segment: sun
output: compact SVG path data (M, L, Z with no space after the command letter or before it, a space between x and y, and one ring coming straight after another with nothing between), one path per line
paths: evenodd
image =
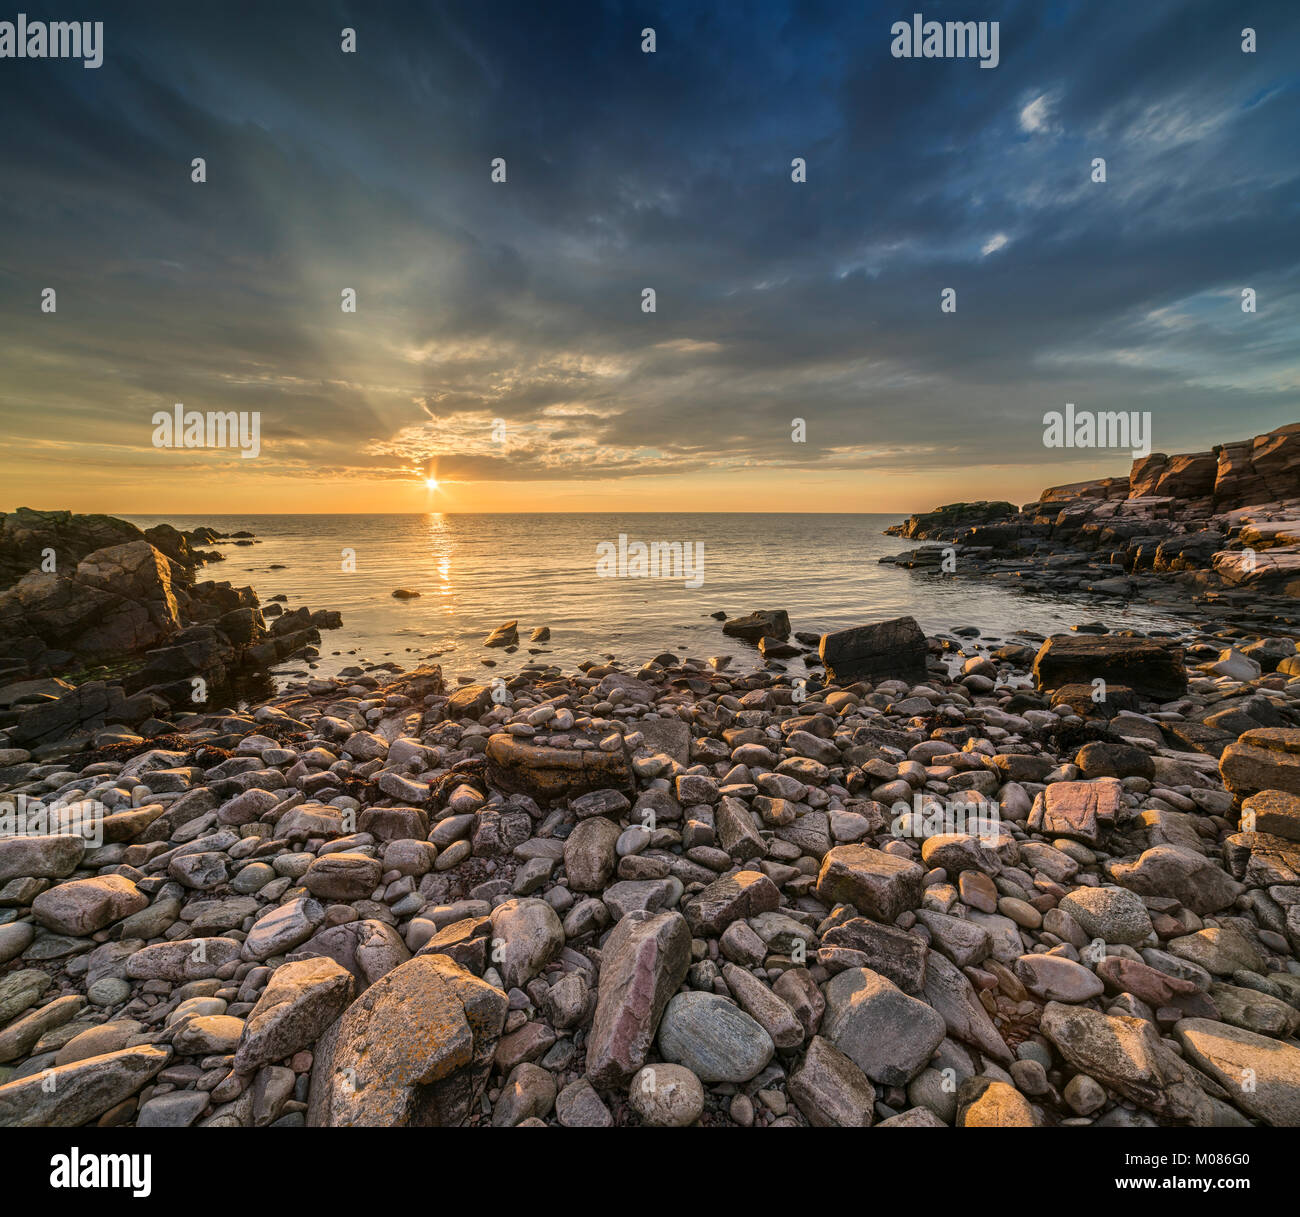
M424 480L425 487L432 492L438 490L439 486L438 480L434 477L429 477Z

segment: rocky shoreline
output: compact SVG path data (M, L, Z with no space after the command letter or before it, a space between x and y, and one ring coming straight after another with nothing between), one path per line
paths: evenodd
M21 508L0 518L0 722L12 744L29 750L38 758L161 734L171 713L217 703L235 691L270 692L267 668L291 658L315 656L321 630L341 626L338 612L284 609L284 595L262 605L252 588L196 578L199 566L224 559L222 552L199 546L256 544L251 532L224 534L207 527L185 533L163 523L145 531L115 517Z
M1176 638L1091 633L991 638L966 630L926 638L909 618L819 638L826 677L803 680L665 653L633 666L590 662L567 674L536 659L494 682L446 687L440 668L384 665L296 683L251 711L172 712L162 735L42 757L12 740L0 752L2 797L82 829L0 836L0 1126L717 1125L769 1126L1300 1125L1300 656L1283 633L1192 627ZM724 622L775 655L791 632L784 612Z
M1101 605L1137 600L1180 616L1252 627L1282 627L1291 635L1300 630L1300 422L1246 440L1218 445L1209 451L1171 456L1159 453L1134 461L1129 475L1047 488L1036 502L1017 508L1009 502L957 503L913 516L886 533L933 543L881 560L943 577L971 577L1000 581L1022 590L1090 599Z

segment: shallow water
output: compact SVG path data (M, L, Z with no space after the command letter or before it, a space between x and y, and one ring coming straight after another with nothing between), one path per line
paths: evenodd
M206 524L222 532L251 531L259 542L252 547L218 544L227 560L204 568L203 577L251 585L264 602L279 592L288 595L287 608L336 609L343 615L343 629L323 632L317 674L329 675L352 663L392 659L406 667L435 652L448 673L483 676L482 658L494 658L503 672L515 671L533 645L564 667L611 654L634 664L665 650L692 656L733 655L733 671L760 665L755 647L724 635L712 612L741 615L755 609L787 609L794 630L817 633L910 613L929 634L971 624L987 635L1005 637L1020 627L1046 635L1089 620L1141 628L1184 624L1148 608L1017 593L1003 584L960 580L878 564L878 559L916 544L880 534L897 516L805 514L592 514L553 515L279 515L130 517L141 528L165 521L185 530ZM678 578L601 577L597 573L598 544L617 542L621 532L631 541L703 543L702 584L686 588L686 571ZM492 628L518 618L521 646L512 656L480 645ZM532 627L550 626L550 642L529 644ZM422 593L416 600L394 599L398 586ZM355 572L344 571L344 549L355 550ZM803 663L792 659L788 670L798 675ZM302 660L284 669L303 671Z

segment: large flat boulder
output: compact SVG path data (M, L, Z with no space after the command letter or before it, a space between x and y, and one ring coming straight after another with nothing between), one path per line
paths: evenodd
M1049 637L1039 650L1033 665L1033 673L1038 690L1054 690L1070 684L1090 685L1098 678L1110 685L1124 685L1139 695L1159 701L1175 700L1186 692L1188 680L1182 648L1157 639L1127 638L1105 635L1062 634Z
M1114 825L1122 803L1123 787L1118 778L1106 777L1088 781L1053 782L1036 796L1028 820L1028 827L1035 832L1078 840L1090 845L1098 845Z
M1188 1058L1199 1068L1223 1086L1236 1106L1271 1125L1292 1127L1300 1125L1300 1047L1220 1022L1203 1019L1187 1019L1176 1024L1174 1030Z
M172 1057L172 1049L153 1045L139 1045L44 1070L0 1086L0 1128L27 1127L76 1127L90 1122L136 1093L160 1071Z
M533 745L522 738L503 733L490 736L486 749L488 781L496 788L510 793L525 793L539 800L555 800L607 788L629 793L635 793L633 772L625 750L605 751L597 748L583 749Z
M726 620L723 625L723 633L756 642L765 636L783 640L790 636L791 626L786 610L765 611L761 610L752 612L745 616Z
M1248 730L1224 750L1220 760L1220 773L1227 788L1240 799L1265 790L1274 790L1300 796L1300 728L1270 727Z

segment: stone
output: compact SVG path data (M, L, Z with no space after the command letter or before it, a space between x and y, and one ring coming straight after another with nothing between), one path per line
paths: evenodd
M719 845L733 859L741 864L763 857L767 852L767 846L754 824L749 810L745 803L736 798L723 797L714 812L715 827Z
M817 893L828 905L840 902L851 904L862 914L879 922L892 923L904 912L916 908L921 903L921 882L925 872L918 864L864 845L847 845L833 847L825 854L817 881Z
M157 1095L140 1106L135 1125L141 1128L178 1128L192 1126L207 1107L209 1099L208 1091L180 1090Z
M312 861L301 882L312 895L322 900L347 901L369 897L378 886L383 869L379 860L361 853L339 851L321 855Z
M958 1109L956 1123L958 1127L1035 1127L1038 1122L1029 1101L1012 1085L984 1076L963 1080L958 1090Z
M1168 949L1173 955L1191 962L1214 975L1231 976L1238 971L1264 973L1267 968L1266 958L1258 949L1237 931L1228 927L1205 928L1191 934L1169 940Z
M1110 635L1058 634L1047 639L1036 654L1032 670L1037 690L1054 690L1070 684L1091 685L1094 680L1102 679L1109 685L1123 685L1143 696L1162 702L1175 700L1187 691L1187 676L1182 648L1156 639L1118 637Z
M554 1108L557 1120L561 1126L570 1128L609 1127L614 1123L611 1113L589 1082L583 1077L569 1084L557 1095Z
M680 1065L658 1063L644 1066L634 1075L628 1088L628 1103L648 1125L659 1127L688 1127L698 1120L704 1109L704 1091L700 1080L691 1070Z
M394 927L376 919L364 919L321 929L293 952L294 957L325 956L332 959L350 972L355 980L358 993L411 957L411 953Z
M725 963L721 970L724 981L741 1008L763 1027L777 1048L784 1050L793 1049L804 1041L804 1030L792 1009L766 985L747 970L732 963Z
M1123 787L1116 778L1099 778L1092 781L1067 781L1050 784L1035 798L1028 821L1030 830L1049 836L1058 836L1081 841L1090 845L1099 845L1105 833L1113 827L1122 802Z
M1142 1019L1102 1014L1087 1007L1049 1002L1040 1017L1040 1028L1074 1070L1085 1073L1157 1116L1179 1123L1205 1127L1212 1122L1213 1108L1191 1069L1161 1040L1153 1027Z
M511 899L495 908L491 914L494 947L499 948L498 968L508 987L523 987L553 959L564 946L565 936L559 917L549 904L539 899Z
M120 875L106 875L59 884L37 896L32 906L32 914L37 922L56 933L77 937L90 935L120 919L147 907L149 900L132 881Z
M1116 883L1142 896L1172 897L1198 915L1215 913L1232 905L1245 888L1211 860L1194 850L1171 844L1162 844L1146 850L1132 863L1116 863L1111 869L1111 876Z
M195 1016L184 1019L175 1028L172 1040L175 1051L182 1056L226 1055L234 1052L239 1043L244 1027L244 1020L234 1016L217 1014Z
M1045 1000L1072 1003L1085 1002L1101 995L1105 985L1096 974L1082 965L1067 958L1045 954L1027 954L1017 960L1014 968L1015 974L1029 992Z
M759 610L742 617L733 618L725 621L722 628L725 634L746 639L757 643L763 636L783 640L789 637L791 630L788 614L783 610L767 611Z
M1263 790L1249 796L1242 801L1242 827L1244 831L1251 831L1278 836L1291 841L1300 842L1300 795L1277 790Z
M886 978L863 967L838 973L825 987L826 1010L822 1034L874 1081L887 1085L904 1085L923 1069L946 1034L945 1019L927 1004L905 994Z
M600 815L580 821L564 841L564 863L569 887L575 891L588 892L602 892L614 873L617 860L615 847L620 835L618 825Z
M658 1034L659 1053L670 1062L686 1066L704 1083L744 1082L757 1075L770 1061L774 1052L773 1042L762 1026L732 1002L714 993L686 992L674 996L665 1007Z
M610 1087L624 1083L644 1064L666 1006L685 978L690 962L690 931L681 913L664 911L652 914L630 913L617 923L603 947L595 1013L587 1039L586 1074L595 1086Z
M207 937L157 944L140 948L126 959L125 974L132 979L147 980L160 980L177 983L214 978L222 968L232 967L241 957L241 945L233 939L218 937Z
M1233 1104L1249 1114L1274 1126L1300 1126L1300 1048L1226 1024L1198 1018L1182 1020L1175 1025L1174 1032L1190 1061L1224 1088ZM1248 1078L1252 1085L1242 1085Z
M1266 790L1274 790L1300 796L1300 728L1282 727L1266 727L1246 731L1225 749L1220 759L1220 771L1224 784L1233 794L1242 799Z
M476 1106L488 1076L508 1005L507 995L441 956L431 955L409 959L373 984L350 1006L317 1048L307 1122L324 1126L449 1127L461 1125Z
M718 935L736 919L752 917L777 908L780 902L780 892L767 876L757 871L743 870L733 875L716 880L701 891L686 904L684 913L692 933L701 937Z
M15 877L62 879L73 873L85 852L86 842L84 837L74 834L54 834L50 835L16 836L0 838L0 886Z
M1080 887L1066 895L1058 904L1059 909L1073 918L1089 938L1100 939L1108 943L1135 945L1142 943L1153 933L1150 917L1144 904L1138 896L1125 888L1103 887Z
M489 736L486 750L488 780L497 789L508 792L528 794L536 799L550 801L608 788L627 793L635 792L634 776L625 750L607 751L598 748L578 749L534 745L508 733Z
M318 957L284 964L274 971L245 1022L234 1063L237 1073L250 1073L261 1066L289 1058L296 1052L313 1044L352 1002L355 984L352 974L331 958Z
M867 968L886 977L906 993L917 996L924 986L927 952L926 945L915 935L859 917L851 918L832 927L822 935L821 948L840 948L861 957L854 960L853 966Z
M869 1127L872 1122L875 1100L875 1089L870 1080L847 1055L841 1052L828 1040L820 1036L814 1036L797 1068L789 1075L788 1088L790 1096L813 1127Z
M819 656L827 670L827 679L844 685L859 680L901 679L911 684L922 683L926 678L927 644L923 633L914 618L906 616L825 634L819 642Z
M1009 1064L1013 1055L982 1004L968 978L960 969L944 956L933 953L928 958L924 997L934 1011L940 1015L949 1035L962 1042L975 1046L992 1059Z
M307 940L325 920L325 910L315 899L300 897L269 911L255 922L243 944L242 953L245 960L260 961L283 954Z
M543 1119L552 1112L557 1095L555 1082L548 1071L531 1062L521 1062L512 1069L493 1108L492 1127L514 1127L531 1118Z
M96 1119L137 1092L164 1068L172 1057L170 1049L153 1045L140 1045L60 1066L0 1085L0 1128L29 1127L77 1127Z

